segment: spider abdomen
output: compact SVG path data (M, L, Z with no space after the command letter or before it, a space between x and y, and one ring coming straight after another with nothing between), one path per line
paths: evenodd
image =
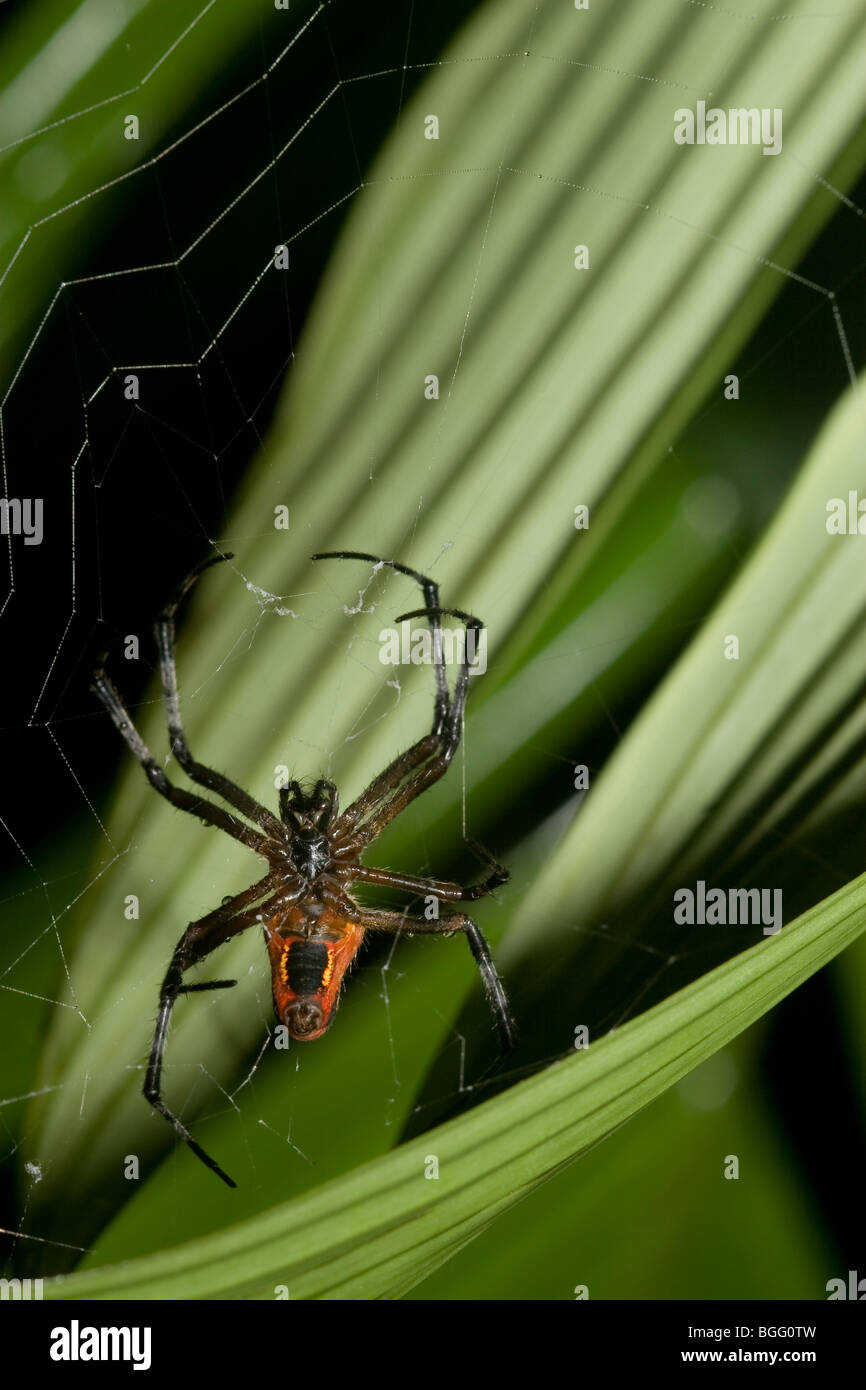
M292 1039L310 1042L322 1036L333 1022L343 980L362 943L364 928L343 918L327 907L312 919L299 907L293 906L266 920L264 926L271 967L275 1011L280 1022L286 1026Z
M284 951L283 963L288 987L297 995L312 995L323 988L330 961L330 955L326 943L322 940L307 938L298 938Z

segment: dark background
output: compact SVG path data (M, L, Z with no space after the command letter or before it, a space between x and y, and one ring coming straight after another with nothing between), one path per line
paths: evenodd
M4 813L40 878L53 878L53 839L71 823L93 827L83 793L100 809L106 804L125 751L87 688L94 657L130 632L147 635L150 621L180 577L228 532L231 501L248 461L261 445L335 238L352 206L351 198L293 245L283 305L252 303L200 368L148 373L147 409L131 407L119 390L103 391L86 413L82 403L116 362L125 361L128 324L115 320L111 280L72 287L42 332L6 409L6 447L11 479L31 479L45 500L46 538L40 547L15 546L16 589L2 620L5 658L0 727ZM225 206L221 168L252 174L317 105L332 80L391 67L402 69L390 77L349 85L256 190L182 268L142 278L136 340L142 360L197 359L250 278L250 256L233 253L259 232L264 257L283 236L356 187L424 69L402 71L411 11L410 63L436 58L467 11L464 3L383 5L378 25L364 5L333 6L320 35L317 61L291 65L290 79L259 87L223 120L109 199L100 233L76 247L78 277L175 258L198 228ZM866 1139L828 975L822 972L772 1013L762 1071L767 1095L790 1139L791 1163L800 1167L839 1249L840 1269L856 1268L865 1244L862 1192ZM761 408L751 427L766 444L762 476L742 478L743 458L724 454L712 421L698 416L680 446L745 482L755 500L751 524L756 533L803 457L804 446L846 384L838 342L825 306L787 282L742 356L741 372L759 372ZM865 360L863 224L840 206L797 272L836 290L857 367ZM277 24L268 22L255 42L160 142L163 148L260 73L282 39ZM647 693L642 689L599 732L585 759L600 767ZM558 771L496 836L503 845L532 823L534 805L562 794ZM124 666L124 691L133 710L153 672L152 653L144 640L142 661ZM70 583L71 475L86 425L87 446L75 468L77 577L74 610ZM15 881L23 869L21 849L3 836L0 868ZM815 1052L802 1046L804 1034L820 1039L821 1072L835 1083L809 1084ZM17 0L0 8L0 40L22 4ZM858 206L866 204L865 179L849 194ZM29 490L21 482L10 484L11 495ZM22 353L33 329L22 333Z

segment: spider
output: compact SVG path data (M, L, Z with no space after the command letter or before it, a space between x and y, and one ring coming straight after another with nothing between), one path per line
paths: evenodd
M160 990L157 1018L143 1090L144 1097L166 1119L195 1155L231 1188L237 1184L197 1142L162 1097L162 1071L169 1021L179 995L235 986L235 979L184 984L184 975L221 945L260 922L270 956L275 1014L295 1041L319 1039L333 1023L344 978L367 932L464 934L478 967L504 1055L514 1047L515 1029L507 998L482 930L462 911L431 920L359 905L348 889L358 883L429 895L448 903L474 901L508 881L509 873L478 845L471 846L491 871L482 882L468 886L363 865L361 856L394 818L445 774L459 746L470 671L470 644L467 639L453 690L449 690L443 653L442 618L450 615L464 624L466 633L481 631L482 622L461 610L440 607L438 584L404 564L355 551L317 553L311 559L357 560L388 567L418 582L425 606L402 615L396 622L425 617L432 635L435 694L432 727L428 733L390 763L342 813L335 784L321 777L309 791L292 779L279 790L279 817L226 776L198 762L192 755L182 726L175 659L175 615L180 604L205 569L234 557L219 553L194 568L158 617L154 626L171 748L176 760L192 781L223 799L238 815L205 797L172 784L138 733L101 660L94 673L92 687L153 787L173 805L224 831L267 860L267 872L252 885L188 926L176 946Z

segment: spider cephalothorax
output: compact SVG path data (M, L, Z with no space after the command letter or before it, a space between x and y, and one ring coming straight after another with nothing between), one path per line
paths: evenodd
M322 1036L333 1022L343 981L367 932L464 934L477 964L505 1053L514 1045L514 1028L504 991L481 929L462 911L429 919L360 905L349 890L358 882L454 902L475 900L508 880L508 873L476 846L476 851L490 866L488 878L470 887L363 865L363 853L398 814L444 775L459 745L470 671L470 643L466 642L453 690L449 691L442 641L442 616L455 617L476 634L483 624L462 610L440 607L437 583L400 563L357 552L335 552L312 557L362 560L412 577L421 587L425 606L396 620L425 617L432 632L436 689L432 730L393 761L342 814L334 784L321 777L308 792L294 779L279 791L279 818L226 776L192 758L180 716L174 649L176 609L202 571L232 555L217 555L195 568L156 621L155 631L172 752L193 782L215 793L239 815L200 795L174 785L141 739L116 689L100 664L94 675L93 688L155 789L174 805L218 827L262 856L269 868L259 881L187 927L175 950L161 988L158 1015L144 1087L145 1096L200 1159L230 1186L236 1185L195 1140L162 1098L161 1078L168 1023L179 995L234 986L234 979L184 984L184 974L218 947L256 923L262 924L270 960L276 1015L294 1040L311 1042Z
M305 793L300 783L294 780L280 789L279 798L280 815L290 834L290 854L295 870L308 883L314 882L332 861L333 854L341 848L339 841L332 842L332 827L337 815L338 801L337 789L329 780L319 779L310 793Z

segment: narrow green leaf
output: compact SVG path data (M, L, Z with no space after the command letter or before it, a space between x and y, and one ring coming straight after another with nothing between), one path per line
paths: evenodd
M360 1299L399 1296L546 1177L602 1139L742 1031L856 939L866 925L866 878L865 874L796 921L590 1047L458 1119L295 1202L190 1245L115 1267L52 1281L47 1295L62 1298L273 1298L278 1286L288 1286L290 1298ZM424 1180L427 1154L439 1157L439 1179L434 1183Z
M263 801L274 802L275 768L334 773L349 796L429 719L429 688L422 682L388 687L378 662L377 631L405 596L362 573L308 571L308 553L341 545L401 557L435 573L448 597L489 621L492 661L518 623L531 650L534 601L575 547L574 506L614 507L658 466L659 456L786 278L772 257L789 266L836 204L809 170L855 170L862 155L863 1L824 18L806 45L795 26L774 23L771 0L756 0L757 24L665 0L576 11L564 4L529 13L523 0L499 0L481 7L411 104L363 187L297 358L282 411L223 540L239 553L232 572L211 575L186 619L179 666L189 732L198 756L226 768ZM253 876L248 856L167 810L128 759L108 831L120 850L81 902L82 933L69 962L83 1015L55 1009L46 1041L25 1155L43 1174L32 1194L31 1214L50 1214L55 1232L74 1220L83 1241L125 1194L119 1159L132 1148L150 1163L172 1143L137 1096L159 977L184 924ZM785 104L799 155L767 160L756 149L680 149L672 139L673 109L696 98L695 73L723 104L747 89ZM172 1076L199 1075L223 1085L264 1025L240 989L214 1009L185 1010L172 1034ZM118 904L135 891L147 910L135 934L122 924ZM220 969L244 976L252 943L222 953ZM423 140L423 116L437 110L450 135L447 144ZM156 750L165 746L157 705L141 721ZM460 839L456 815L448 832L424 843L432 854ZM274 533L274 506L291 505L293 532ZM574 270L578 242L593 248L589 273ZM684 586L695 572L674 552L670 564ZM435 371L441 399L425 400L424 379ZM341 1065L336 1053L321 1074L324 1088ZM183 1111L190 1120L201 1105L201 1090ZM612 853L622 832L610 823Z
M774 1119L755 1061L766 1026L759 1021L734 1045L721 1050L574 1164L552 1177L414 1288L408 1296L414 1300L551 1300L574 1300L577 1284L587 1285L590 1299L646 1300L717 1299L813 1299L822 1295L835 1266L833 1246L816 1215L814 1197ZM738 1154L746 1181L730 1181L730 1154ZM863 937L839 959L847 964Z
M762 795L785 773L803 796L822 766L824 747L813 748L816 732L847 740L833 755L838 763L863 725L862 705L840 731L839 717L862 687L866 629L866 534L834 534L828 529L830 500L847 501L861 477L866 428L866 379L840 400L779 512L752 557L629 731L526 905L506 950L509 956L538 948L539 941L567 932L577 900L584 922L655 892L663 881L686 882L738 828L748 827ZM783 795L762 827L766 835L788 803ZM730 660L731 640L737 641L739 656Z

